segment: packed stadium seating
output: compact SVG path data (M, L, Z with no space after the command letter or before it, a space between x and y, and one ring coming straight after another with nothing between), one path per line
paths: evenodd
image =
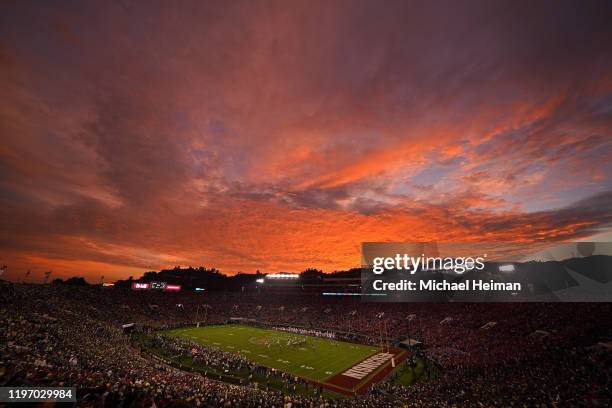
M611 340L612 330L609 320L612 304L483 303L479 304L413 304L361 303L358 298L317 296L312 294L271 297L256 293L227 292L197 293L138 292L127 289L92 286L39 285L2 282L0 299L1 385L77 386L81 406L203 406L360 406L364 407L387 406L611 406L612 360L608 351L595 345ZM418 355L435 363L441 370L436 378L403 387L388 379L373 386L366 395L352 398L333 398L325 394L303 395L292 393L290 383L296 379L287 377L287 391L259 389L215 380L169 366L143 352L133 336L123 332L122 324L133 323L140 330L184 325L224 323L233 317L249 318L262 322L336 331L355 341L377 344L380 340L380 319L385 321L391 342L412 338L423 342ZM249 365L248 361L212 350L198 357L233 370ZM180 350L190 345L159 339L157 346Z

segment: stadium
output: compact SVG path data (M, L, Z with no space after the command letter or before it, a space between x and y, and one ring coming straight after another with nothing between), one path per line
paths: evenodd
M612 407L612 0L4 0L0 6L0 407L171 408L561 408Z
M49 285L2 282L2 385L76 387L78 406L263 406L475 406L606 406L612 401L609 388L612 327L606 323L612 310L609 303L554 304L550 303L362 303L357 296L340 296L351 293L353 271L321 276L313 284L312 271L290 279L265 279L260 275L225 277L227 290L202 290L219 273L199 268L176 269L147 274L144 279L89 286L82 281L57 279Z

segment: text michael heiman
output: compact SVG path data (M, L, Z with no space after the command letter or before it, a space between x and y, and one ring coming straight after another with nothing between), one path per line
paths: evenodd
M382 280L374 280L372 286L374 290L379 291L470 291L474 290L485 291L509 291L516 292L521 291L521 283L517 282L501 282L478 280L465 280L461 282L450 282L446 280L423 280L418 282L406 280L401 280L397 282L386 282Z

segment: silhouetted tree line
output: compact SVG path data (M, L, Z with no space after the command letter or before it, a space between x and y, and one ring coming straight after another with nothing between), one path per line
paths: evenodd
M158 272L154 271L145 272L140 278L134 280L132 276L126 280L122 280L115 282L115 287L131 287L133 282L147 282L158 281L182 285L184 289L191 290L199 287L214 291L218 290L229 291L238 291L253 287L257 284L257 280L266 276L258 270L255 274L240 273L230 276L225 274L214 268L196 267L191 267L182 268L177 266L171 269L165 269ZM325 273L321 270L310 268L300 273L300 283L320 283L327 277L334 276L359 278L360 271L359 267L348 271L336 271L332 273Z
M65 285L82 286L86 286L90 284L82 277L72 277L65 280L58 278L54 279L51 283L54 285Z
M198 287L213 291L238 291L256 288L257 280L266 276L258 270L255 274L240 273L230 276L215 268L195 267L182 268L177 266L171 269L145 272L140 278L135 279L131 276L127 279L115 282L116 287L130 288L133 282L148 282L157 281L181 285L186 290L193 290ZM612 256L602 255L593 255L580 258L573 258L561 261L549 261L541 262L533 261L517 264L516 277L527 272L545 283L545 287L551 289L564 288L572 279L565 268L568 268L599 283L607 283L610 278L607 272L612 269ZM308 284L324 284L337 278L345 279L350 278L360 280L361 268L355 268L344 271L335 271L327 274L321 270L313 268L309 268L300 273L300 279L295 283ZM89 285L83 277L73 277L66 280L58 279L53 280L51 284L78 285ZM494 262L486 263L486 271L490 272L492 278L499 273L499 264Z

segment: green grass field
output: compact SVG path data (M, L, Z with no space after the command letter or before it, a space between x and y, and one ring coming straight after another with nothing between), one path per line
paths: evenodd
M222 325L218 326L195 327L170 330L163 333L169 336L182 337L212 347L216 347L229 352L239 352L252 361L266 367L275 368L294 375L321 382L345 370L378 351L375 347L327 339L299 335L282 331L239 325ZM286 345L291 340L301 339L306 343L299 345Z

